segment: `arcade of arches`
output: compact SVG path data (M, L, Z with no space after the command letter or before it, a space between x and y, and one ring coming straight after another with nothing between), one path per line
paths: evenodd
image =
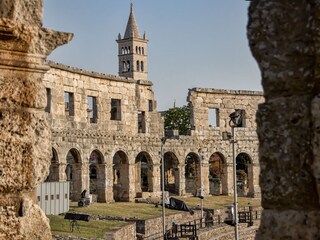
M77 201L82 191L87 190L95 201L103 202L122 201L132 201L136 198L152 196L160 196L161 190L161 168L158 155L152 159L152 155L145 151L138 152L131 162L131 155L122 150L116 151L113 155L109 156L104 155L100 150L94 149L87 155L77 148L71 148L64 154L58 153L58 149L52 147L52 155L50 171L47 181L68 181L70 184L70 199ZM187 153L185 157L178 155L172 151L164 151L164 157L165 179L165 190L171 195L189 195L198 196L201 185L201 177L205 194L216 195L229 195L233 192L232 169L232 158L228 160L221 152L214 152L207 158L196 153L196 151ZM236 157L237 167L237 191L240 196L254 196L253 165L250 155L241 151ZM109 161L106 159L113 159Z

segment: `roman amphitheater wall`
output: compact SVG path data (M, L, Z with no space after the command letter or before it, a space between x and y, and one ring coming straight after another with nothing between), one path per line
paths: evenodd
M85 188L101 202L119 201L133 201L137 197L145 197L160 196L160 157L161 139L163 135L163 120L157 111L151 82L146 80L136 80L110 75L99 74L50 62L51 70L46 74L44 83L47 89L48 100L48 117L52 127L53 145L53 156L57 156L58 160L52 160L51 171L48 180L71 181L71 198L76 201ZM209 89L191 89L188 98L192 111L194 125L190 135L186 136L181 136L177 139L168 139L164 146L165 172L165 189L173 194L182 195L198 195L201 184L200 179L200 160L205 194L232 194L232 160L231 145L229 141L222 140L222 132L229 130L228 124L229 114L237 108L245 110L246 116L246 127L237 129L237 155L245 154L250 167L245 170L246 180L246 190L241 194L252 196L259 196L260 192L257 178L259 171L257 160L257 141L253 113L257 103L263 99L261 93L244 91L233 91ZM215 157L221 159L219 180L215 179L215 187L210 178L213 167L212 159ZM120 119L111 120L112 108L111 98L121 100ZM217 120L220 126L209 126L208 119L208 108L218 108ZM96 110L88 104L88 96L94 96L97 105ZM97 121L91 119L89 108L96 111ZM66 100L66 92L72 94L71 98ZM72 117L69 112L73 111Z

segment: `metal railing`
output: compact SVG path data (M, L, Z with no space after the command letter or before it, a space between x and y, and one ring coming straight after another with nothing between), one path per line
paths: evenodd
M182 224L177 224L173 223L171 229L167 231L166 235L164 239L169 240L177 240L181 238L188 238L191 240L197 240L198 238L197 234L199 230L206 228L222 225L224 223L224 219L222 215L214 215L210 214L210 211L205 211L205 218L195 219L196 220L186 222ZM240 224L241 223L248 223L248 226L252 226L254 220L257 220L261 218L261 209L254 209L251 207L244 207L239 209L238 214Z

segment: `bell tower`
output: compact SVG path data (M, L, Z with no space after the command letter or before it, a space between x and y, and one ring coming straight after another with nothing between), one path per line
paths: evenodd
M141 38L139 31L137 23L134 14L133 9L133 5L131 2L130 9L130 13L124 36L122 39L120 32L117 39L118 47L119 71L119 76L128 77L138 80L148 80L147 72L147 43L148 41L145 32Z

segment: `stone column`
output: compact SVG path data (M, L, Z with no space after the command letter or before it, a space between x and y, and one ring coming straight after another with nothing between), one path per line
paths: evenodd
M130 179L135 179L135 164L128 164L128 176L127 180L128 182L128 190L127 188L128 194L128 200L129 202L133 202L135 201L136 193L135 185L135 181L130 181Z
M114 180L113 164L106 164L106 202L114 202L113 184Z
M157 164L153 164L152 170L153 168L152 177L152 184L153 188L152 189L154 193L160 192L161 190L161 173L160 175L161 171L161 165L156 163Z
M207 162L203 162L202 165L202 173L203 185L203 189L205 193L205 196L208 196L210 192L209 173L209 163Z
M66 163L59 163L59 181L67 181L66 169L67 165Z
M256 239L320 239L320 217L319 192L317 188L319 181L319 142L314 142L315 149L312 145L313 137L319 135L319 114L311 111L312 101L319 93L319 41L320 0L295 1L275 0L255 0L251 2L249 13L248 38L252 52L260 67L265 97L265 103L259 105L257 116L257 131L260 144L259 148L261 173L260 178L263 211L261 223ZM319 106L319 102L314 101L314 107Z
M232 195L234 193L234 189L233 174L233 163L226 163L225 166L226 172L223 174L226 174L225 178L226 180L226 187L224 187L225 192L222 194Z
M51 239L49 222L40 208L35 202L35 190L37 185L45 180L49 172L51 149L51 135L44 111L46 100L46 92L42 82L43 76L49 68L44 62L47 55L58 46L67 42L71 39L71 35L42 28L42 0L31 0L27 1L17 0L1 0L0 6L0 126L0 222L0 239Z
M98 193L97 200L99 202L106 202L107 196L107 179L108 179L107 175L107 171L106 164L97 164L97 195Z

